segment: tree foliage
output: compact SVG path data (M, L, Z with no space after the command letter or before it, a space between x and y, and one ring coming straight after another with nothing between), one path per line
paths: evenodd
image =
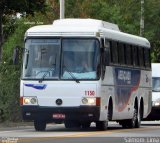
M14 48L17 46L22 47L20 48L24 47L24 37L25 31L29 28L38 24L39 23L47 24L51 18L46 17L46 15L39 13L35 13L34 17L33 15L32 17L31 15L26 18L21 18L16 20L16 26L14 32L9 36L7 40L4 44L3 57L2 63L0 65L0 122L8 120L13 121L17 121L21 120L20 108L19 103L19 87L21 72L21 63L20 63L17 65L13 65L13 62L12 57Z
M45 0L1 0L0 3L0 60L1 62L2 50L2 45L4 41L3 29L2 25L5 24L2 20L3 20L3 17L7 15L12 15L10 16L16 15L17 12L19 12L27 14L31 14L33 15L35 11L40 11L44 10L45 2Z
M66 6L66 16L67 18L71 17L78 18L92 18L99 19L117 24L120 28L120 30L130 34L139 35L140 33L140 26L141 0L90 0L65 0ZM158 0L145 0L144 7L144 37L148 39L149 40L151 44L152 54L152 62L160 62L160 30L159 25L160 27L160 1Z

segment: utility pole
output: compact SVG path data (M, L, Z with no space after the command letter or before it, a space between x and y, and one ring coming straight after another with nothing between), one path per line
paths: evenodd
M140 36L142 36L143 38L144 34L144 0L141 0L141 12L140 25Z
M64 0L60 0L60 19L64 19L64 15L65 9L64 10L65 6L64 8L65 3L64 5Z

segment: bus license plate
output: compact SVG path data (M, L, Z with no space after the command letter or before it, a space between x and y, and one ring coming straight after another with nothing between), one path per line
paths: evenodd
M65 114L53 114L52 118L53 117L55 119L65 119Z

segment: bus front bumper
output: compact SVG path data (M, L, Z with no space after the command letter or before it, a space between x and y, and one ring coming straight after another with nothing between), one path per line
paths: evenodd
M49 107L31 106L21 106L22 116L23 116L23 120L29 120L27 121L36 120L43 120L47 122L62 122L68 120L74 120L82 122L85 121L97 121L99 120L100 112L100 107L96 106L88 106L70 107ZM54 118L54 115L57 115L55 114L60 115L64 115L63 118Z

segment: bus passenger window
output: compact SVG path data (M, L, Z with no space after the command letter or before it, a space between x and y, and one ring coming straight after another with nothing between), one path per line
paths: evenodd
M142 67L144 67L144 51L142 47L139 47L139 53L140 65Z
M131 46L130 45L126 45L125 47L126 59L126 64L128 65L132 65L132 55L131 51L132 53Z
M145 66L146 68L150 68L151 67L150 58L150 50L148 49L144 49L144 56Z
M119 59L119 63L123 65L125 64L125 57L124 48L124 44L122 43L118 43L118 51Z
M114 40L111 44L111 62L115 64L119 63L118 62L118 51L117 42L114 42Z
M139 67L139 60L138 51L138 47L134 46L133 49L133 65L137 67L138 65Z

